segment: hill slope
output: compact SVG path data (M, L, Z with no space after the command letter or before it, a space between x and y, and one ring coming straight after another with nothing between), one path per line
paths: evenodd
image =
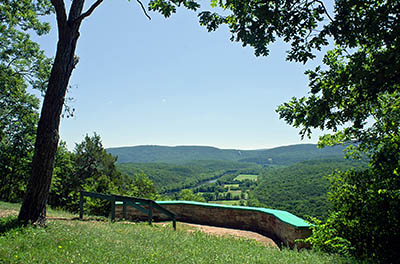
M331 158L344 157L342 146L330 147L319 149L313 144L300 144L269 149L251 150L223 149L219 149L214 147L202 146L178 146L174 147L160 146L140 146L112 148L107 149L108 153L118 156L118 163L171 163L180 164L192 161L207 160L250 162L265 165L289 165L300 161Z
M339 159L331 159L329 160L318 160L301 162L284 168L272 169L265 169L258 179L260 179L258 184L252 193L252 197L257 199L263 207L285 210L301 217L312 216L323 219L328 215L329 205L327 198L327 194L329 190L329 181L327 177L335 170L345 171L346 170L366 167L367 163L362 161Z

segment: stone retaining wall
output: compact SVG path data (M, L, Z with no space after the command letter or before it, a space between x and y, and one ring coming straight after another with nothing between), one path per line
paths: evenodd
M157 202L166 209L176 214L176 220L184 222L239 229L253 231L269 237L275 241L279 245L283 244L292 248L296 245L299 248L305 247L305 243L296 243L295 240L301 238L305 238L311 235L311 231L308 224L301 219L295 216L283 211L260 208L256 208L236 206L229 206L201 203L183 201ZM127 218L131 220L147 220L147 215L133 207L127 205ZM156 210L153 210L153 220L160 221L170 220L166 215L162 214ZM116 217L123 218L123 208L122 204L116 204Z

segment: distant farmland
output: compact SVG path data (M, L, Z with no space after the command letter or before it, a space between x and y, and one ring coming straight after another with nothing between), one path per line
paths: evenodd
M257 181L258 177L258 175L250 174L241 174L239 175L233 179L236 180L241 181L248 180Z

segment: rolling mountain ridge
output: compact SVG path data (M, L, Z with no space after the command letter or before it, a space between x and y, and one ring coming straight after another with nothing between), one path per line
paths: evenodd
M263 165L274 164L283 165L287 165L302 161L344 157L343 146L328 147L320 149L314 144L301 144L297 145L284 146L270 149L250 150L228 149L222 149L206 146L174 146L176 147L149 145L128 147L108 148L107 152L118 157L118 163L168 163L181 164L193 161L200 161L209 160L244 162L255 163Z

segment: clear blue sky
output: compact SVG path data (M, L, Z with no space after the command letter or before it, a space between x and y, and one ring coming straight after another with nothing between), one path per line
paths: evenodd
M82 25L77 51L80 61L72 76L69 97L75 98L71 104L76 109L74 118L62 119L60 131L61 136L71 150L86 134L99 133L105 147L144 145L207 145L222 148L255 149L302 143L317 142L317 132L311 140L301 141L297 130L278 118L275 107L295 96L305 96L309 89L304 71L318 64L318 60L305 65L285 61L286 45L281 43L272 45L270 57L255 57L251 48L243 48L240 43L231 43L229 32L224 28L212 33L200 26L194 13L181 9L168 20L157 13L150 13L151 22L144 16L136 1L105 1ZM50 20L53 25L52 33L40 38L39 42L49 57L55 55L57 33L53 15Z

